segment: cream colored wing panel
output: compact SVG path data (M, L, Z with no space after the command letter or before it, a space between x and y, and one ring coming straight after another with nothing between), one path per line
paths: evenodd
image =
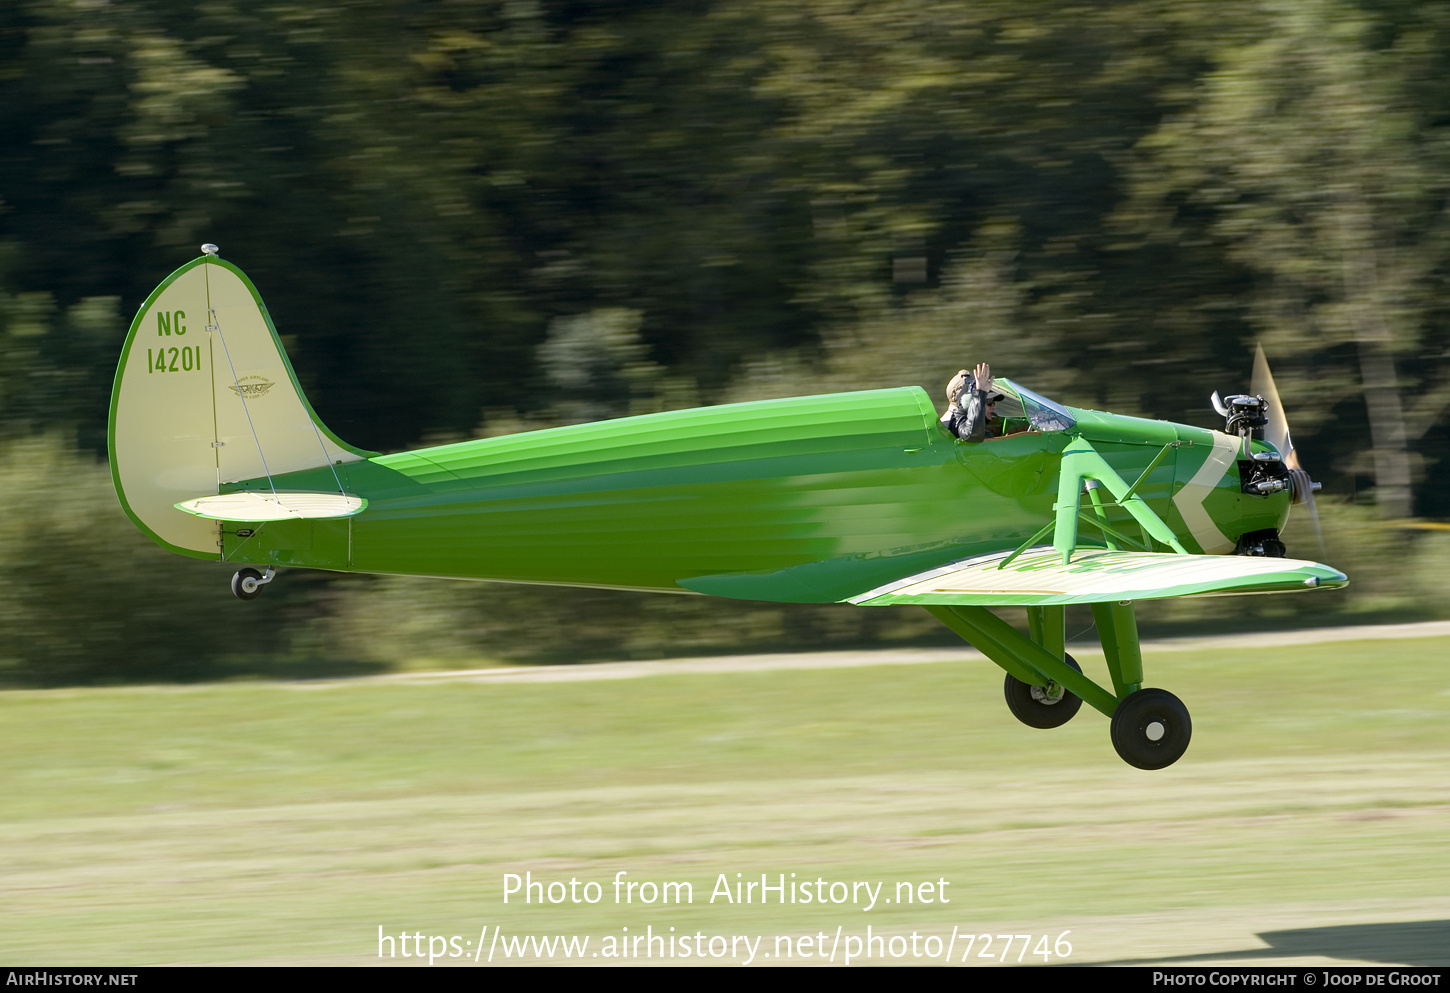
M1060 554L1049 545L1029 550L999 568L1012 553L1006 550L971 558L893 582L850 599L851 603L875 605L908 604L945 604L1020 605L1085 603L1233 593L1282 592L1343 586L1347 581L1341 572L1317 563L1281 558L1218 556L1078 549L1068 565L1062 565Z

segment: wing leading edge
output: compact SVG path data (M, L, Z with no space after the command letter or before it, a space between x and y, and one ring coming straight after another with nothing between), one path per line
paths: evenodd
M1038 546L1000 565L1014 553L1006 550L970 558L892 582L849 599L857 605L932 605L1031 606L1104 602L1190 596L1292 592L1345 586L1349 580L1343 573L1319 563L1283 558L1160 553L1079 549L1066 566L1053 546Z

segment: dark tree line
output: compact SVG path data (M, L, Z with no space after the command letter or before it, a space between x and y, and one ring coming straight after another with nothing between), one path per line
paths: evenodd
M386 451L430 440L739 398L918 383L935 395L954 369L979 360L1071 403L1212 425L1207 393L1246 389L1253 342L1268 348L1306 460L1330 496L1390 519L1450 516L1450 306L1446 198L1450 174L1450 10L1429 0L1009 2L697 0L687 3L490 0L349 0L337 3L17 0L0 8L0 427L102 454L110 376L129 317L160 278L214 240L261 288L315 407L344 439ZM777 623L819 634L834 621Z

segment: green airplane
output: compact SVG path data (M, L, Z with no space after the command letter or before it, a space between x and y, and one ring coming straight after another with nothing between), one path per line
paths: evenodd
M588 423L385 455L350 447L325 427L305 399L260 296L246 275L209 245L152 291L129 328L114 385L108 424L113 483L127 515L156 543L179 554L242 564L231 585L243 600L258 596L280 567L637 590L783 602L922 606L1006 671L1006 700L1013 714L1033 728L1060 727L1086 702L1111 718L1111 739L1122 759L1141 769L1165 768L1183 755L1192 733L1189 713L1172 693L1145 686L1132 601L1165 597L1301 591L1344 586L1346 576L1322 564L1285 558L1279 535L1293 502L1310 502L1315 485L1298 466L1266 365L1263 395L1213 400L1228 421L1223 431L1062 406L1007 379L995 379L1003 435L974 445L947 433L925 391L912 387L724 405ZM1067 604L1090 604L1105 654L1111 690L1087 677L1063 647ZM1025 606L1030 633L1023 634L988 608Z

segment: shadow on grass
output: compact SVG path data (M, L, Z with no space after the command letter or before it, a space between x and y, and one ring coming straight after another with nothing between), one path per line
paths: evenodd
M1314 957L1415 967L1450 965L1450 920L1423 921L1348 925L1263 932L1258 935L1269 947L1165 958L1121 960L1099 964L1105 965L1192 964L1220 961Z

